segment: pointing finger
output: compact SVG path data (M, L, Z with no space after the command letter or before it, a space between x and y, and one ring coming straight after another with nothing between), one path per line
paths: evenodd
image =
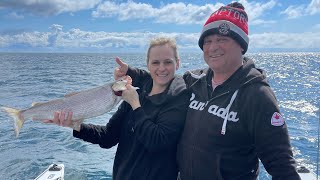
M120 67L120 68L124 66L126 66L126 62L125 64L119 57L116 57L116 62Z
M116 57L116 62L119 66L119 71L120 69L121 73L125 73L122 75L125 75L127 73L128 69L128 64L124 62L118 57Z

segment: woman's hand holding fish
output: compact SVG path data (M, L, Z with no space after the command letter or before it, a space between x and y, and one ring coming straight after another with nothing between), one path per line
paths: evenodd
M122 96L123 100L130 104L133 110L138 109L136 108L141 107L140 100L139 101L139 96L136 90L131 84L127 84L126 87L127 89L123 91L122 92Z
M68 112L62 111L59 113L60 112L55 112L54 114L54 118L51 120L45 120L42 122L47 123L51 123L56 124L60 126L67 127L71 128L77 131L80 131L81 123L81 122L76 121L72 121L72 114L74 114L70 111Z

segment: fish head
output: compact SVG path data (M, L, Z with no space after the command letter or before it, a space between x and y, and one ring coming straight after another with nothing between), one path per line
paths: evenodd
M130 76L126 76L114 82L112 86L112 89L115 95L120 96L122 95L122 91L126 90L127 89L126 86L128 84L132 84L132 78Z

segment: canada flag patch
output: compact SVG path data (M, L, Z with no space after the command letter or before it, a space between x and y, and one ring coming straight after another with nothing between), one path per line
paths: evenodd
M284 124L284 120L280 113L276 112L274 112L274 114L272 116L271 121L271 125L276 126L282 126Z

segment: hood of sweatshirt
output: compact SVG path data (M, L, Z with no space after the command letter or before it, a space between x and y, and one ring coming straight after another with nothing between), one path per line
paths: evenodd
M267 85L268 83L267 84L266 74L264 70L255 67L255 65L252 59L245 57L243 59L243 65L231 76L222 84L221 84L219 89L218 91L219 93L223 93L228 91L231 92L241 88L241 87L249 85L255 83L263 83ZM201 94L208 95L212 93L213 92L209 90L212 89L212 82L211 80L214 74L212 70L209 68L205 68L207 69L201 69L197 70L189 71L184 74L184 78L189 82L187 83L189 87L194 86L195 86L199 83L203 84L204 83L208 85L208 91L206 90Z
M176 75L170 82L168 86L164 92L150 96L147 95L151 92L153 82L152 79L149 79L144 86L142 90L142 95L144 96L154 104L157 105L161 105L169 101L182 93L186 92L186 85L182 76L180 76Z

